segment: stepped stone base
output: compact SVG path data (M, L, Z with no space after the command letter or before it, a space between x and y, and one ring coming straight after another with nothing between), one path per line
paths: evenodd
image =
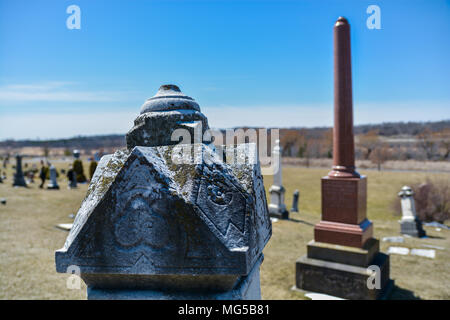
M379 242L375 239L369 239L367 244L361 249L357 248L323 243L311 241L308 245L308 254L300 258L296 263L296 287L303 290L321 293L352 300L369 300L382 299L388 296L393 285L393 281L389 279L389 256L379 252ZM379 273L375 277L380 279L380 284L379 288L370 289L367 284L369 278L374 278L371 269L368 269L369 266L375 266L379 268ZM369 279L369 283L375 283Z

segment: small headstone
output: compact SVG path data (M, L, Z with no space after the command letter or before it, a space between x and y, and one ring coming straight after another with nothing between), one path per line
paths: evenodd
M56 168L52 165L51 164L49 169L50 175L50 181L48 185L47 184L47 189L54 190L60 189L59 188L59 186L57 182L57 173Z
M13 186L18 187L27 187L22 169L22 156L20 155L16 155L16 172L14 175L14 179Z
M299 212L298 208L299 194L299 190L295 190L293 194L293 198L292 207L290 211L293 212L299 213L297 212Z
M408 186L404 186L398 194L401 200L402 216L400 223L401 229L401 233L409 235L415 237L425 237L425 231L423 230L422 223L418 218L416 213L414 199L414 193L412 189Z
M269 190L270 195L269 214L272 217L283 219L289 219L289 213L286 207L284 202L285 194L285 189L282 184L282 164L281 157L282 151L279 140L276 140L272 155L272 159L275 159L275 171L273 179L273 184Z
M1 204L6 205L7 201L6 198L1 198L0 201Z
M77 188L77 180L75 170L74 172L73 167L70 167L70 168L67 173L67 175L69 182L69 187L70 189L74 189Z

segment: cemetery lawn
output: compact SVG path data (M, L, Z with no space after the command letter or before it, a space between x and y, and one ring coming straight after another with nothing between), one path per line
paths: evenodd
M12 167L7 170L8 179L0 186L0 198L7 198L7 205L0 205L0 299L86 299L86 289L83 283L80 290L70 290L66 288L67 275L55 273L54 251L62 247L69 232L55 228L56 224L73 222L68 214L76 213L87 191L87 185L80 184L77 190L68 190L66 177L61 174L58 180L61 188L59 191L38 189L38 180L27 189L12 187ZM320 220L320 178L330 170L295 167L284 167L283 172L283 183L286 189L286 204L290 210L293 190L300 189L299 213L291 214L291 221L278 221L273 224L273 235L264 251L265 258L261 268L261 289L263 299L305 299L302 293L291 290L295 280L295 261L306 252L306 245L313 237L313 225ZM443 229L439 231L431 227L424 227L429 237L425 239L405 238L405 243L388 243L380 241L381 251L386 252L389 246L428 249L424 244L442 247L442 250L436 248L436 259L422 257L391 255L391 276L395 281L396 286L391 294L391 299L450 299L450 279L447 274L450 269L450 231ZM435 174L420 172L381 172L359 170L368 176L368 216L374 223L374 234L376 238L399 235L399 216L393 215L392 202L403 185L424 181L428 177L450 178L450 174ZM268 176L263 178L267 191L272 182L272 177ZM58 168L68 168L68 163L53 163ZM85 175L88 171L88 162L84 160Z

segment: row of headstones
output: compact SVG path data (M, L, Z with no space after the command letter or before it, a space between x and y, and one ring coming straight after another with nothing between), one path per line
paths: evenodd
M13 186L18 187L27 187L27 183L26 183L22 167L22 155L16 155L16 171L14 175L14 179ZM47 189L53 190L57 190L60 188L57 181L57 170L51 163L49 169L50 181L48 185L47 184ZM77 187L77 173L73 168L72 177L69 177L69 188L73 189ZM82 169L82 164L79 158L79 152L75 149L74 154L76 160L74 161L79 161ZM97 164L94 160L94 166L93 170L95 171L95 168ZM2 182L1 177L0 178L0 182ZM84 177L84 174L81 175Z
M424 237L426 234L423 228L422 223L418 217L415 207L414 193L410 186L404 186L398 194L401 200L402 216L400 222L400 233L416 237ZM282 176L281 147L278 139L273 152L277 161L277 165L273 183L269 190L270 196L269 215L273 218L289 219L289 213L284 202L284 197L285 189L282 184ZM290 212L294 212L298 213L299 190L294 190L292 205Z

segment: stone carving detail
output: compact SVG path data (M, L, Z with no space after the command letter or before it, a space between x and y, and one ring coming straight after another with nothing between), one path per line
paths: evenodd
M204 289L215 294L205 297L215 297L217 292L234 292L230 297L259 297L259 266L263 259L262 251L271 235L271 227L262 178L258 162L253 161L225 163L216 155L213 147L202 143L190 144L204 157L201 162L179 164L172 160L180 152L175 143L168 143L166 133L185 124L184 113L194 113L207 124L206 119L193 99L181 94L176 87L161 88L159 93L145 104L134 126L127 136L128 150L105 156L99 162L86 195L64 247L56 252L56 266L58 272L65 272L68 266L74 264L80 266L82 278L88 286L88 298L99 294L105 298L103 289L114 288L120 291L131 288L141 288L151 292L150 296L160 296L162 288L183 292ZM244 158L255 158L257 146L250 144L226 148L234 154L240 154L235 150L245 150ZM164 127L164 137L160 135L159 127Z

